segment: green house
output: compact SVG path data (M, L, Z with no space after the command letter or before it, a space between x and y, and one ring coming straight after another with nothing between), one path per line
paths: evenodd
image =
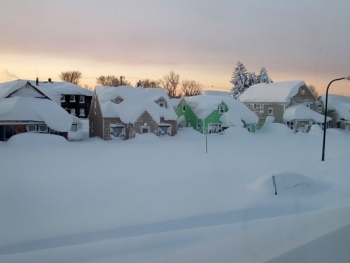
M227 128L237 126L244 127L253 132L256 130L256 125L258 121L258 117L242 103L239 101L229 97L206 95L197 95L199 96L186 97L182 98L175 111L178 117L178 127L191 127L202 133L208 134L221 132Z

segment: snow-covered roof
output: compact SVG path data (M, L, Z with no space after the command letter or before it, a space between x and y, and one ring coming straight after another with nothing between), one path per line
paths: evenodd
M185 97L186 104L188 104L199 119L204 119L215 110L217 109L219 105L223 103L227 105L228 111L222 114L220 119L224 125L228 127L233 126L244 126L242 119L245 123L249 124L258 123L258 116L250 110L241 102L237 100L230 97L222 96L199 95L197 96Z
M179 104L182 99L180 98L169 98L170 100L170 102L174 109L175 108L179 105Z
M317 123L323 123L324 121L324 115L321 114L311 109L303 104L298 104L287 108L284 113L283 118L284 121L303 120L308 120L312 119L313 120ZM329 117L327 117L327 121L329 121L332 119Z
M94 93L86 89L78 86L69 82L40 82L39 85L36 85L36 81L20 80L9 81L11 82L0 83L0 97L6 97L14 92L19 90L29 84L32 87L38 90L53 101L61 105L61 95L65 94L66 95L79 95L92 96ZM21 92L20 96L24 96L33 97L33 94L30 95L29 93L26 95Z
M297 94L301 86L305 85L305 82L299 80L297 81L289 81L268 83L261 83L250 86L244 93L240 95L239 100L243 102L268 102L283 103L288 102L288 100Z
M31 84L36 86L38 87L42 87L48 90L52 91L61 95L63 94L68 95L78 95L93 96L93 92L87 89L74 84L69 82L39 82L39 86L38 84L37 86L35 81L30 81Z
M337 95L329 94L328 97L327 109L330 110L335 110L339 116L340 119L344 119L346 122L350 123L350 97L348 96ZM321 97L324 104L325 106L325 96L327 95L322 95Z
M25 97L11 97L9 98L0 98L0 121L41 121L45 122L47 126L56 131L62 132L66 132L71 129L72 121L72 117L64 109L54 102L48 99L33 98Z
M146 111L150 114L155 121L159 122L161 117L164 117L164 120L177 120L177 116L167 94L163 88L136 88L129 86L110 87L100 86L96 86L95 91L99 101L103 118L114 118L118 117L125 123L135 123L142 114ZM167 108L159 106L156 102L159 98L163 98L167 103ZM111 101L118 98L121 98L123 102L117 103Z

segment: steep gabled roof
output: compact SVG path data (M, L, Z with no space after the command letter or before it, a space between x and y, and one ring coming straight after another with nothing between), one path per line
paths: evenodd
M166 120L176 120L177 117L167 94L163 88L136 88L129 86L110 87L100 86L96 86L95 92L99 101L103 118L114 118L118 117L125 123L135 123L142 114L146 111L150 114L155 121L159 123L161 116ZM155 102L162 98L167 102L167 107L162 107ZM122 100L119 104L112 101L117 98L122 99Z
M283 115L283 119L284 121L303 120L309 120L311 119L318 123L323 123L324 121L324 115L321 114L311 109L303 104L298 104L287 108L284 113ZM327 121L329 121L332 119L329 117L327 117Z
M184 99L187 105L189 105L195 114L199 119L204 119L215 110L218 109L218 106L223 103L228 107L228 111L222 114L220 119L224 125L229 126L243 126L244 124L242 120L247 124L252 124L258 122L258 116L250 110L241 102L231 97L214 95L216 96L208 95L199 95L197 96L185 97Z
M284 103L288 102L290 98L291 98L297 94L301 86L305 85L305 82L299 80L297 81L291 81L267 83L261 83L250 86L244 93L240 95L239 100L246 103L251 102L265 102Z
M5 98L13 96L15 96L16 92L17 92L23 88L27 88L26 87L30 88L32 92L31 93L27 92L29 93L22 92L20 96L31 97L35 97L33 96L44 98L49 98L46 94L39 89L33 85L28 81L24 80L15 80L13 81L6 82L4 83L0 83L0 96L1 98Z
M330 110L335 110L341 120L342 118L345 122L350 123L350 97L348 96L337 95L329 94L328 97L327 109ZM325 105L325 95L322 95L321 97Z
M62 132L66 132L70 130L72 123L72 117L61 107L56 103L48 99L33 98L25 97L11 97L9 98L0 98L0 121L44 121L47 125L47 126L56 131Z

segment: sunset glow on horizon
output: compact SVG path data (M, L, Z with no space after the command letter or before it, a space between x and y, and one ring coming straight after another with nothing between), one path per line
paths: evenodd
M96 77L103 75L123 76L134 86L139 79L160 79L172 69L179 74L181 79L195 80L201 83L204 89L212 89L228 91L232 88L230 80L238 61L242 62L249 72L259 73L261 67L266 67L270 77L274 82L291 80L303 80L306 84L315 86L319 94L323 94L329 82L333 79L350 75L350 33L348 29L350 2L343 0L334 2L323 0L270 1L248 0L197 1L193 0L161 1L149 1L133 0L129 1L107 0L102 3L96 0L53 1L41 0L33 1L3 0L0 3L0 82L19 79L59 80L58 76L62 71L79 70L83 76L80 85L96 86ZM350 95L350 82L343 81L332 84L331 93Z

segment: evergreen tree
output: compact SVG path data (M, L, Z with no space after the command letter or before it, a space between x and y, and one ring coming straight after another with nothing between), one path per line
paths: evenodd
M236 67L232 75L232 77L230 83L233 84L231 91L234 97L238 97L241 94L249 87L248 80L248 76L247 71L243 63L239 62L238 62Z
M271 83L273 82L268 75L267 71L265 67L262 67L260 71L260 73L258 77L258 83Z
M248 83L249 87L253 85L258 83L258 79L255 73L253 72L249 73L248 74Z

